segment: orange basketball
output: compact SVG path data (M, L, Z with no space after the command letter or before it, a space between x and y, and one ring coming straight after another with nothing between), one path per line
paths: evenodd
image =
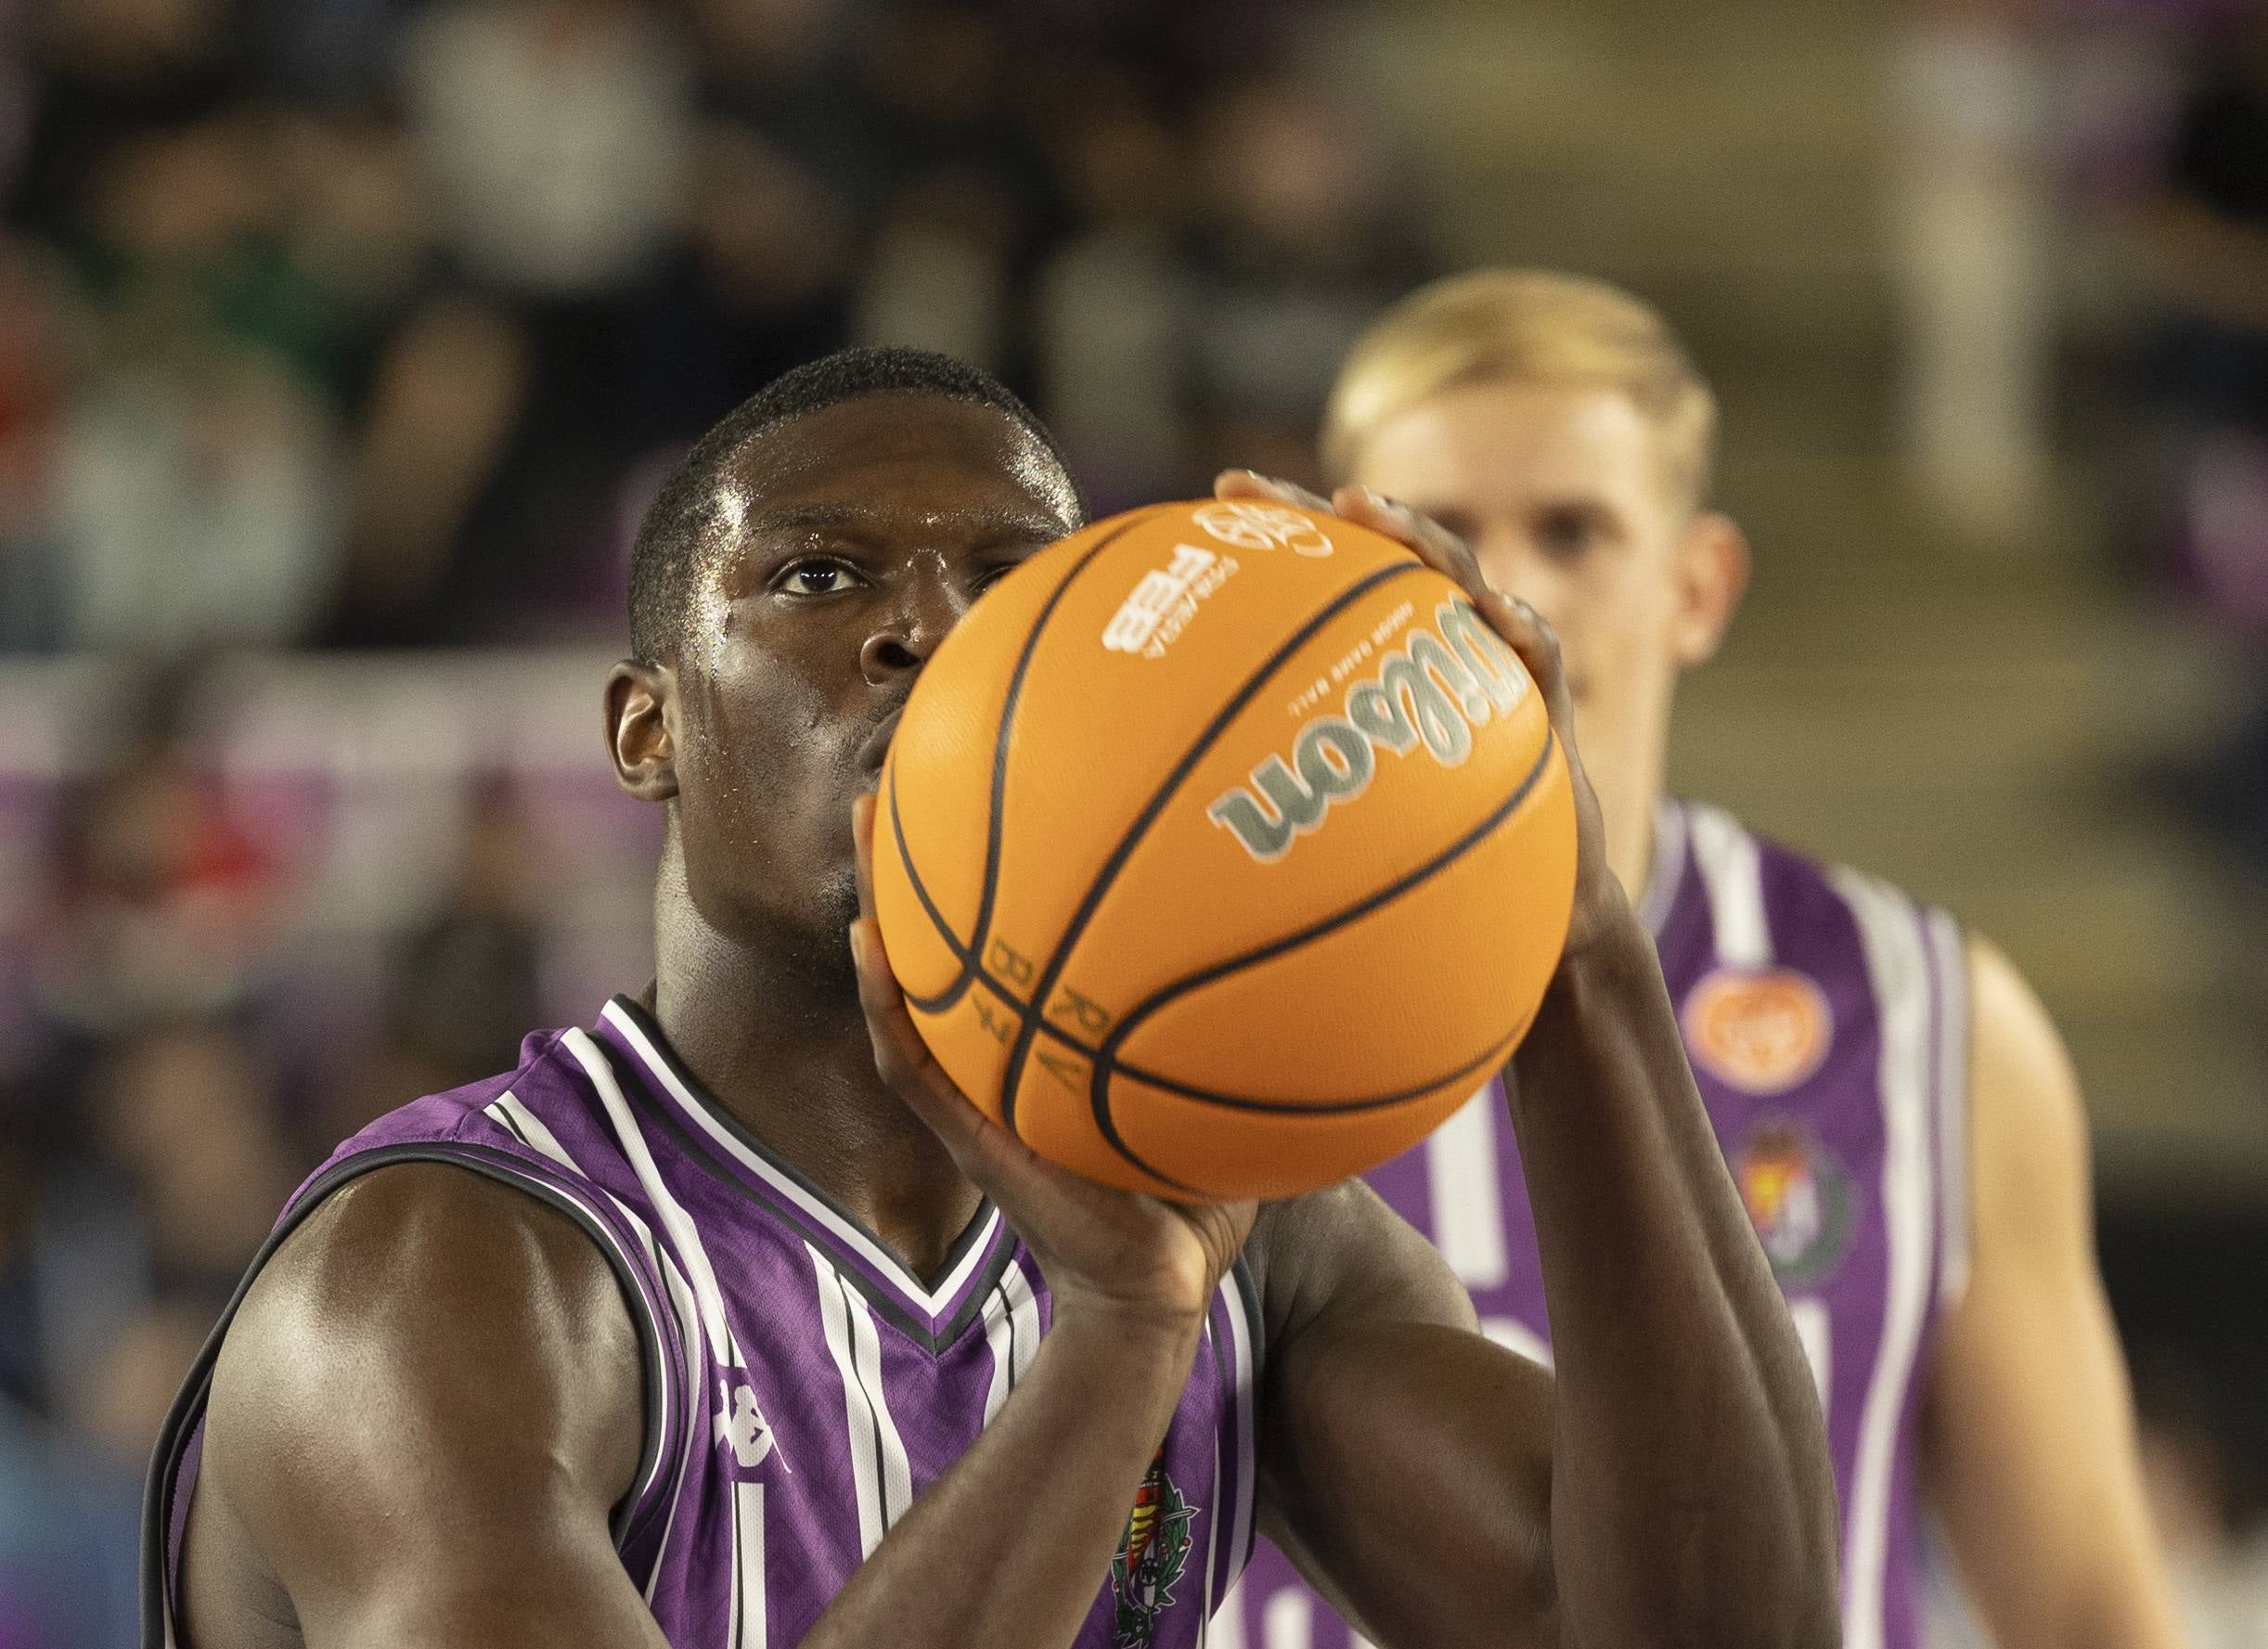
M1156 506L1102 522L1044 550L986 595L925 665L895 736L880 794L874 856L878 919L915 1021L939 1062L972 1100L1050 1158L1101 1181L1180 1199L1280 1198L1331 1183L1398 1153L1445 1119L1505 1062L1532 1018L1562 948L1573 895L1574 831L1570 781L1541 699L1516 657L1449 581L1382 535L1280 504L1213 501Z

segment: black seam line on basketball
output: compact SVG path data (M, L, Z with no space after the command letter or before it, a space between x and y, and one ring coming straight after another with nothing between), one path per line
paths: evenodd
M1294 1117L1358 1114L1399 1105L1485 1069L1501 1068L1503 1058L1527 1026L1525 1020L1459 1067L1397 1092L1349 1101L1297 1105L1226 1093L1174 1081L1124 1063L1112 1066L1112 1075L1127 1077L1179 1096L1223 1108Z
M895 783L895 757L891 763L890 802L893 834L906 875L925 912L961 963L960 973L945 991L933 998L908 1000L934 1012L949 1007L964 994L973 978L973 960L982 954L996 900L999 870L1003 805L1010 740L1028 666L1044 631L1074 581L1113 543L1173 506L1158 505L1135 516L1091 546L1059 582L1045 602L1020 651L997 724L988 807L986 855L979 905L969 945L960 946L916 872L899 823Z
M1512 818L1546 773L1555 743L1555 733L1547 723L1545 741L1529 771L1514 792L1482 820L1428 861L1342 910L1270 943L1193 973L1153 994L1122 1016L1098 1050L1089 1072L1089 1108L1105 1140L1130 1165L1153 1175L1159 1172L1125 1144L1116 1128L1109 1102L1109 1080L1117 1066L1116 1050L1133 1028L1177 998L1231 973L1269 960L1366 916L1428 880L1477 845ZM1214 1103L1235 1104L1228 1096L1206 1095ZM1454 1071L1429 1087L1456 1079Z
M1396 578L1427 570L1414 557L1390 563L1359 578L1324 602L1258 665L1198 735L1128 828L1100 870L1055 945L1037 982L1001 1085L1002 1122L1014 1132L1017 1089L1043 1009L1085 929L1139 843L1193 769L1254 697L1313 636L1366 593ZM1156 1176L1166 1184L1180 1184L1166 1176Z

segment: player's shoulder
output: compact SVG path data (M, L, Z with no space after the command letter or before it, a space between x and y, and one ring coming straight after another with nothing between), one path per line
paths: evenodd
M1813 921L1836 929L1855 919L1862 928L1887 921L1959 925L1951 914L1877 871L1798 846L1753 826L1720 805L1676 797L1665 801L1656 818L1662 862L1656 875L1669 900L1706 907L1720 927L1762 924L1755 941L1760 946L1793 937L1799 944ZM1739 947L1743 934L1720 935L1719 950Z
M340 1144L313 1179L318 1180L345 1160L381 1151L406 1152L423 1146L471 1144L509 1150L525 1148L524 1118L550 1111L566 1096L579 1096L589 1089L589 1078L571 1050L568 1031L540 1029L523 1037L514 1067L450 1089L417 1097L377 1116Z

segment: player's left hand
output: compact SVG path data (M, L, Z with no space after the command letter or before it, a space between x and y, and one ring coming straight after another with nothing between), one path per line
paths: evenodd
M1256 1215L1255 1202L1182 1205L1104 1186L1042 1158L1014 1134L980 1112L957 1087L919 1036L888 959L873 904L871 865L875 800L870 794L853 805L860 912L850 932L860 995L880 1076L938 1136L963 1173L992 1198L1033 1252L1050 1286L1055 1319L1091 1317L1118 1333L1155 1329L1195 1335L1222 1277L1241 1251Z
M1469 545L1430 518L1360 485L1340 486L1328 500L1296 484L1234 468L1216 476L1215 496L1223 499L1274 499L1338 517L1379 533L1410 548L1424 562L1459 586L1479 612L1519 656L1544 698L1550 719L1566 754L1574 793L1578 837L1576 889L1565 954L1578 956L1613 924L1632 920L1627 895L1606 863L1602 815L1573 737L1573 714L1558 639L1549 625L1525 602L1496 591L1487 581Z

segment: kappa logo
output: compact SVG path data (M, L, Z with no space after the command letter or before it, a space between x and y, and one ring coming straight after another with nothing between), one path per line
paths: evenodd
M1334 542L1311 517L1286 507L1238 501L1213 503L1195 511L1192 520L1213 538L1234 548L1256 551L1284 548L1298 555L1319 559L1334 554Z
M1776 1279L1785 1286L1814 1282L1837 1267L1849 1249L1853 1229L1853 1187L1849 1178L1822 1143L1803 1126L1785 1118L1763 1122L1752 1132L1738 1156L1735 1170L1743 1199Z
M1686 1043L1695 1063L1719 1079L1752 1094L1775 1095L1788 1091L1814 1076L1823 1062L1833 1037L1832 1012L1823 992L1811 977L1790 969L1720 968L1705 976L1686 998L1682 1016Z
M1162 1446L1137 1492L1132 1512L1111 1566L1115 1649L1147 1649L1153 1641L1157 1615L1174 1601L1172 1590L1185 1571L1192 1541L1191 1529L1197 1512L1166 1473Z
M753 1470L771 1453L775 1445L774 1434L762 1413L752 1387L744 1383L732 1386L719 1378L719 1407L715 1418L716 1441L730 1446L736 1463L743 1470Z

